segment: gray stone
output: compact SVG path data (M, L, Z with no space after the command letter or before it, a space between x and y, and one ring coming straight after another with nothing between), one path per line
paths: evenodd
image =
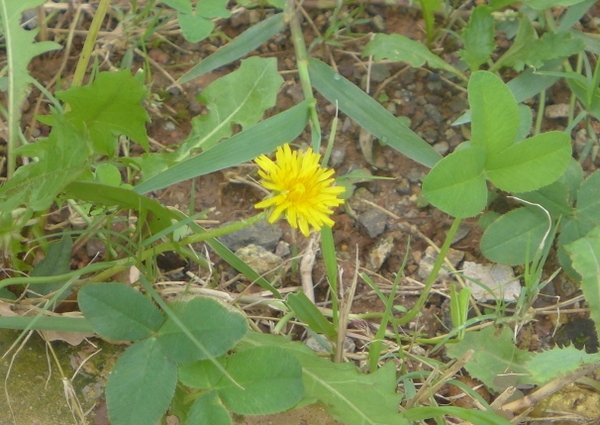
M435 105L431 104L426 104L424 107L425 112L430 119L437 125L441 124L443 120L443 116L439 110Z
M258 273L261 275L275 270L283 263L283 259L268 251L263 247L258 245L251 244L235 251L235 254Z
M427 279L431 273L438 256L437 252L433 247L428 247L425 252L425 255L419 263L418 275L423 279ZM446 257L455 268L464 257L465 253L461 251L450 248ZM442 265L438 275L438 279L446 280L451 276L446 266Z
M372 238L374 238L380 235L384 232L387 222L387 214L384 212L376 208L372 208L359 215L358 219L360 223L366 230L368 235Z
M279 240L282 236L282 232L279 226L270 224L264 220L253 225L230 234L220 237L219 240L230 249L234 251L250 244L259 245L272 252L276 247Z
M515 277L513 269L509 266L500 264L485 265L479 264L473 262L465 261L463 268L463 274L465 278L465 284L471 288L471 294L474 299L478 301L482 301L498 299L508 302L515 302L519 297L521 290L521 285L519 279Z
M369 264L370 270L375 272L378 271L388 257L394 246L394 240L391 236L381 240L373 249L369 254L368 260Z

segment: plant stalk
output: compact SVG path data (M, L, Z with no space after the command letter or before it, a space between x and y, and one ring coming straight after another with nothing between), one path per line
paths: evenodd
M308 55L299 19L294 7L294 0L287 0L285 7L285 19L289 22L295 51L298 70L301 85L305 99L314 99L308 68ZM311 128L312 147L315 152L319 152L321 141L321 130L315 102L309 106L312 127Z
M110 5L111 0L101 0L95 14L89 30L76 68L72 80L71 86L81 86L87 67L89 63L94 46L102 23Z

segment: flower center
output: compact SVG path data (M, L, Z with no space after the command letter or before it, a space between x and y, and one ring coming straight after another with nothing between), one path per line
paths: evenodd
M289 197L290 201L295 202L302 201L304 197L306 192L306 188L304 184L299 182L295 184L294 183L290 189L288 197Z

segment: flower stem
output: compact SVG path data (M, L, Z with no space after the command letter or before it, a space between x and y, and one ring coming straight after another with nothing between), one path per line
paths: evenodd
M287 0L285 8L286 20L289 22L296 55L297 64L299 75L301 85L305 99L314 99L308 68L308 56L299 19L294 7L294 0ZM310 107L312 146L314 151L318 153L321 145L321 130L316 107L316 103L312 103Z

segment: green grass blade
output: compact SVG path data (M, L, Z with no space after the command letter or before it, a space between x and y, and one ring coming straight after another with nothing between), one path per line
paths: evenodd
M175 165L135 187L134 191L141 194L160 189L184 180L203 175L248 161L261 154L270 153L279 145L294 139L300 134L307 124L309 116L309 101L305 101L288 110L266 120L224 141L210 149L194 157Z
M83 318L65 317L59 317L41 316L35 323L31 324L34 318L30 316L28 317L0 317L0 329L11 329L22 330L26 329L35 330L51 330L63 332L77 332L90 333L94 331L87 320Z
M245 31L239 36L225 46L203 60L180 78L178 82L183 84L206 73L226 64L242 57L254 50L277 33L283 31L286 25L284 21L284 13L279 13L261 22Z
M425 141L403 124L380 104L355 85L334 71L324 63L315 59L309 59L309 71L312 84L323 96L333 104L339 104L339 109L375 136L401 153L426 166L431 167L441 159L441 155L436 151Z

